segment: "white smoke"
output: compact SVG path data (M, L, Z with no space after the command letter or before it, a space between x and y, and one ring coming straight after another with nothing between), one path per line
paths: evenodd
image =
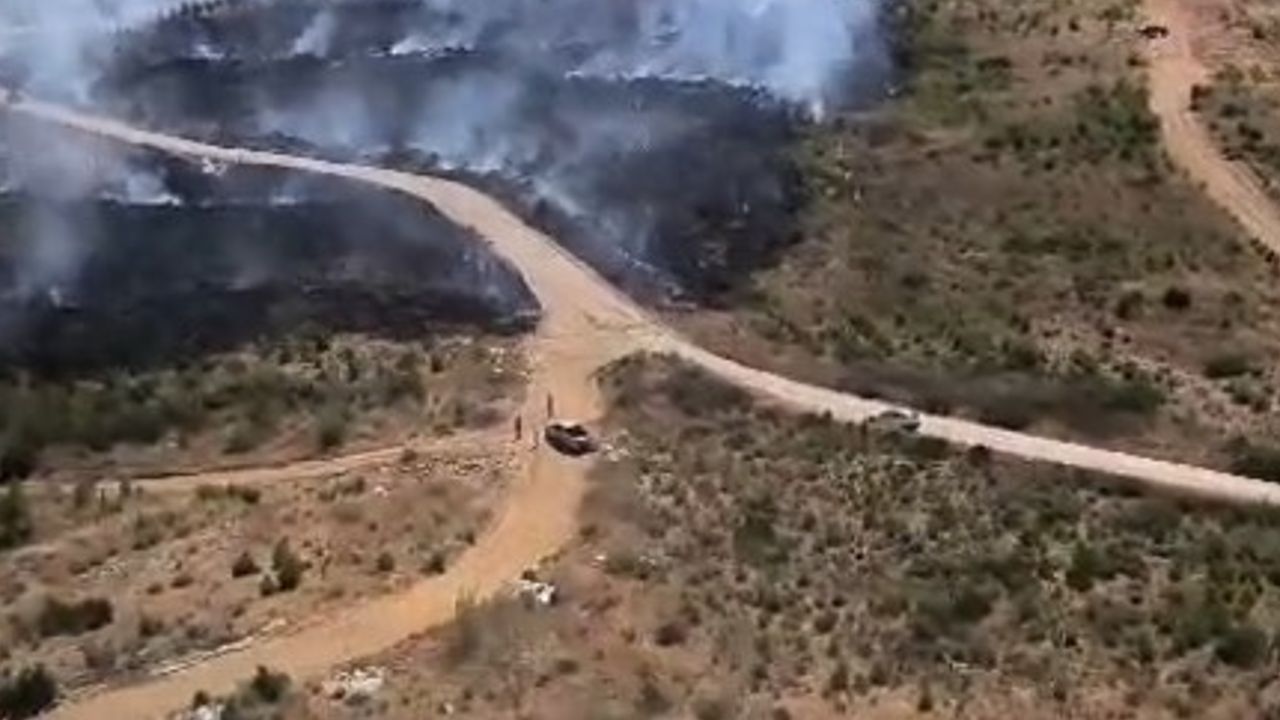
M102 197L124 204L147 206L177 206L183 202L169 190L162 179L153 173L134 170L125 174L118 188L109 188L102 193Z
M81 229L76 227L57 209L40 205L33 207L28 217L29 226L22 230L39 241L19 243L15 248L16 286L11 289L20 297L27 298L43 295L62 295L62 289L73 284L87 249Z
M325 73L306 85L280 90L281 83L254 86L250 77L235 133L296 138L323 147L373 155L408 148L433 156L441 167L527 180L537 195L573 216L591 216L604 237L640 258L656 224L657 209L638 199L629 206L601 207L595 169L696 136L703 116L686 110L667 116L660 102L646 107L639 91L634 99L595 108L545 91L578 85L577 79L653 78L754 88L819 116L848 99L863 68L884 66L879 24L883 0L423 0L386 34L371 40L342 14L373 0L327 0L297 14L272 15L266 2L254 11L264 25L229 42L191 27L165 28L165 40L182 49L175 57L240 60L270 69L269 58L304 56L325 59ZM106 106L166 128L188 108L179 83L157 82L153 106L141 97L100 81L110 70L114 31L140 28L179 7L183 0L0 0L0 68L19 67L31 93ZM410 93L386 95L395 84L342 68L372 56L403 69L422 56L445 67L452 53L481 60L426 71ZM115 191L134 202L171 202L144 178ZM235 98L215 96L206 103L191 103L200 124L175 129L209 127L208 112L232 105ZM160 53L142 60L163 69L166 58Z
M660 77L689 80L710 80L764 88L779 98L820 109L827 102L844 73L852 67L860 50L860 41L872 39L878 11L874 3L858 0L650 0L636 4L636 20L629 41L604 47L578 68L578 73L626 77Z
M547 53L574 47L581 55L566 72L612 77L661 77L685 80L710 80L765 89L777 97L820 110L838 97L848 72L858 61L881 52L877 30L881 0L555 0L422 0L422 7L449 21L428 31L408 26L402 37L385 49L391 55L439 53L495 41L534 64L546 62ZM0 57L18 65L28 76L32 91L83 102L102 65L112 33L139 27L184 5L183 0L6 0L0 3ZM296 55L327 56L333 48L335 36L343 31L334 12L321 7L286 52ZM194 57L221 58L219 50L202 44L191 49Z
M295 41L291 49L291 55L306 55L318 57L323 57L329 54L331 45L336 27L336 20L332 13L327 11L320 11L307 28Z
M4 0L0 8L0 57L17 67L25 77L27 86L32 91L50 97L78 102L86 101L113 33L141 25L182 5L182 0L10 0Z
M20 228L7 228L17 284L10 290L25 298L56 292L59 296L73 289L80 266L96 241L96 229L82 217L77 220L68 215L69 208L86 199L102 199L130 205L167 206L181 203L155 171L131 163L121 146L61 131L35 121L25 121L14 118L0 124L0 188L4 194L22 193L24 209Z
M445 32L450 44L471 47L497 32L508 31L499 42L531 63L540 63L548 52L572 48L581 56L575 66L566 69L572 73L624 78L657 77L681 80L709 80L761 88L779 98L819 110L839 96L841 83L856 64L882 53L878 29L881 0L581 0L483 0L423 0L429 6L453 22ZM425 43L412 31L397 48L402 50Z

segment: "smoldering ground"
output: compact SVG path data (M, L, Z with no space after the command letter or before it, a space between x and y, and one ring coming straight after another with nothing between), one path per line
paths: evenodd
M876 95L887 69L878 0L371 0L336 2L230 2L174 7L156 0L130 0L128 10L98 24L110 32L65 32L76 49L10 52L36 90L77 97L144 124L189 134L458 173L493 186L593 263L618 279L712 295L775 255L795 234L792 218L801 190L788 152L797 127ZM67 67L84 66L62 81L38 69L55 62Z
M535 316L537 305L517 273L490 255L479 241L418 202L343 181L271 170L208 167L141 152L19 121L0 124L0 365L18 365L47 375L175 361L301 327L409 337L450 324L473 324L496 330L522 330ZM38 143L49 151L38 155L21 151Z

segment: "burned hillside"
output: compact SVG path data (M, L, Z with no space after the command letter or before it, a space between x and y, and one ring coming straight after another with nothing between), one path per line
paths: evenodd
M0 156L0 227L4 228L0 256L0 362L48 373L161 363L230 348L259 337L311 327L331 332L354 331L394 337L418 337L459 323L500 330L524 328L536 314L536 302L517 275L468 234L417 201L335 180L256 169L200 166L140 152L113 155L106 147L74 144L34 160L9 153ZM3 136L13 142L12 127Z
M116 36L113 57L93 88L95 102L138 123L203 137L457 173L494 189L607 274L635 288L674 288L707 298L770 259L796 236L794 214L802 193L790 149L805 119L872 94L883 65L873 31L838 14L839 38L814 33L807 51L798 53L789 28L815 20L771 6L781 31L716 3L599 4L560 0L535 7L513 2L475 4L387 2L224 4L174 13ZM846 13L861 3L831 4L822 9ZM797 65L824 64L821 74Z

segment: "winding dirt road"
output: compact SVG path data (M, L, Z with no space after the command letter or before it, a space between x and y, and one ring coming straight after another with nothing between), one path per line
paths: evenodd
M609 361L640 349L673 353L737 385L799 410L830 413L840 420L861 421L892 407L884 403L801 383L738 364L697 347L662 326L585 265L488 196L456 182L390 170L205 144L136 129L115 121L32 101L5 102L12 112L127 143L194 158L296 170L338 176L406 193L429 203L454 222L471 229L525 277L545 313L531 351L532 377L525 417L545 414L544 395L553 393L558 410L570 417L597 417L602 408L592 376ZM421 582L404 593L374 600L313 621L290 635L266 639L171 674L134 685L85 694L56 710L53 718L85 720L152 718L185 705L196 691L224 692L265 664L299 677L315 677L333 666L381 651L408 637L451 620L459 596L489 597L523 570L559 550L573 538L577 510L585 488L586 464L543 452L526 455L498 520L445 575ZM986 446L1001 453L1122 477L1143 488L1226 501L1280 505L1280 486L1217 472L1003 430L953 418L923 416L920 433L960 444ZM1185 107L1189 85L1184 58L1176 53L1153 64L1154 104L1162 112L1173 155L1197 176L1218 189L1214 197L1230 208L1249 209L1241 221L1280 244L1269 203L1259 204L1215 158L1211 144ZM1152 7L1166 6L1168 0L1152 0Z
M1280 253L1280 210L1268 195L1254 173L1244 165L1227 159L1190 106L1193 87L1211 81L1211 73L1196 55L1195 44L1198 25L1190 10L1179 0L1146 0L1146 13L1150 22L1164 26L1170 30L1169 37L1153 42L1148 49L1148 72L1151 108L1162 123L1164 144L1169 157L1195 181L1199 182L1208 196L1235 217L1249 235L1270 250Z

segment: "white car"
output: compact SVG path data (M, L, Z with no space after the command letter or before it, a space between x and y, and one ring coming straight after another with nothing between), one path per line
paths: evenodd
M915 412L897 409L889 409L877 415L869 421L869 425L877 429L887 432L915 433L920 429L921 423L920 416Z

